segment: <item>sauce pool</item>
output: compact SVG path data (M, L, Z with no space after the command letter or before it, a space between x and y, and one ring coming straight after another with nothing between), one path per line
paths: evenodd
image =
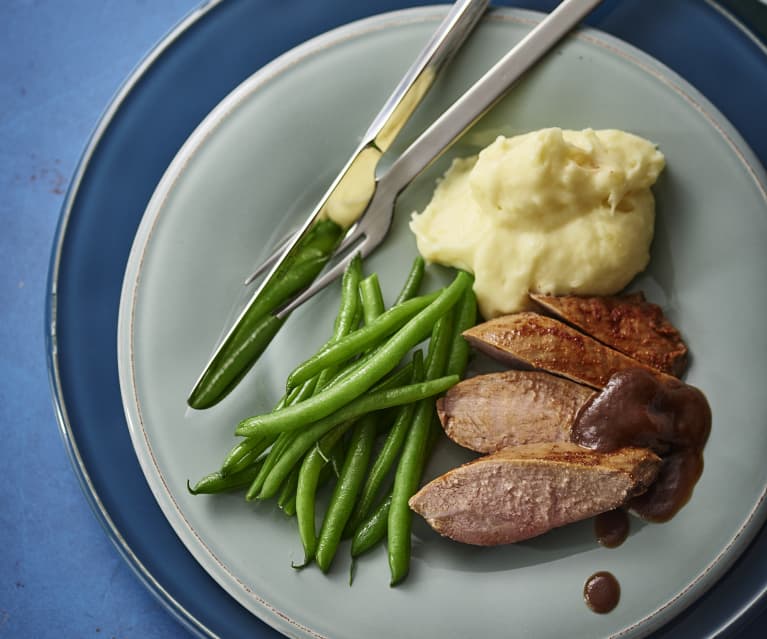
M584 599L589 608L596 613L604 614L613 610L617 605L620 599L620 586L617 580L611 573L604 571L600 571L588 578L584 586L583 593Z
M597 540L600 544L608 548L615 548L621 545L628 536L630 525L628 513L622 509L615 509L597 515L594 520L594 527Z
M701 391L678 380L662 380L646 370L637 368L618 372L611 377L604 389L583 406L576 419L572 432L572 440L582 446L603 452L607 452L629 446L650 448L664 460L657 479L647 492L631 500L628 505L642 518L656 522L668 521L689 499L703 469L703 450L711 429L711 412L707 400Z

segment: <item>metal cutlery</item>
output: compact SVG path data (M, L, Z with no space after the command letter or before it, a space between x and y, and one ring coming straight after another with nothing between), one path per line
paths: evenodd
M269 315L280 323L294 310L342 274L351 259L357 254L366 257L384 240L392 223L396 198L402 190L448 148L510 89L514 83L603 0L563 0L558 7L534 28L416 139L394 162L382 177L375 178L375 166L433 81L426 63L420 76L412 67L371 127L352 158L299 231L284 242L249 280L272 264L271 271L251 300L251 306L270 281L290 259L318 221L329 215L349 222L344 227L348 230L333 251L334 264L285 303L268 310ZM193 401L195 394L226 351L226 345L248 312L246 308L207 365L190 398L190 405L197 407ZM426 78L423 90L419 85L419 77ZM426 50L418 59L423 60ZM414 97L403 100L409 94Z
M313 233L323 221L340 219L338 239L358 220L365 210L376 189L376 168L379 161L430 89L439 73L465 41L487 8L489 0L458 0L452 6L447 15L376 116L352 155L319 202L297 232L284 241L272 257L245 282L250 283L264 270L271 268L209 360L187 401L194 409L213 405L234 386L257 358L279 328L275 322L267 322L267 316L275 314L294 292L285 283L285 276L291 265L302 253L311 255L311 259L302 264L307 286L333 253L311 252ZM242 327L252 323L254 332L262 336L257 345L252 339L249 348L242 349L236 342L245 338ZM358 234L354 240L361 240L360 252L367 254L374 247L364 248L365 238ZM318 245L327 248L325 239L333 235L326 233ZM264 321L259 323L255 317L256 311L264 315ZM339 248L343 250L349 246L345 239ZM275 289L285 294L280 301ZM290 311L282 311L279 319L284 318Z

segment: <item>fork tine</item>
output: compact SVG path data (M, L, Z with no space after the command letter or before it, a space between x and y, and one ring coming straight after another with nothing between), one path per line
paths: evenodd
M365 214L364 214L351 228L344 237L334 252L337 255L344 253L349 247L353 245L361 238L366 235L364 220Z
M290 313L315 295L336 279L342 275L355 255L359 254L363 258L370 254L378 245L381 240L375 240L365 235L357 234L356 239L361 239L359 244L351 246L347 243L347 248L352 248L345 253L336 251L334 258L344 255L332 267L325 271L307 288L292 299L275 313L276 318L284 319Z
M297 231L292 231L278 243L276 248L273 251L244 282L245 287L249 285L280 258L285 248L295 235Z
M334 253L331 260L341 259L328 270L324 271L309 287L292 299L276 313L277 317L284 318L293 310L312 297L342 274L355 254L359 254L364 259L383 242L393 221L395 198L404 185L398 184L389 187L379 182L374 195L366 211L348 233Z

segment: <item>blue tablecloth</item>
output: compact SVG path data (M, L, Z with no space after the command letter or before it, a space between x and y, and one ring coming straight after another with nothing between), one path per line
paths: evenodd
M54 234L65 192L90 132L118 86L147 51L184 15L198 5L198 0L67 0L6 0L0 4L0 290L0 461L3 472L0 484L0 637L47 637L164 638L189 636L187 631L172 618L135 577L102 530L85 499L56 430L46 370L43 324L47 267ZM756 619L740 637L760 637L767 615ZM747 2L736 2L737 8L753 11Z

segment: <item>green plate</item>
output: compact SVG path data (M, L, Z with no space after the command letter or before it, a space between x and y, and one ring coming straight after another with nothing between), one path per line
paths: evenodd
M738 134L704 98L675 74L630 46L602 33L586 29L563 44L441 160L400 196L392 235L364 266L379 273L388 301L399 287L416 252L406 219L427 201L435 179L454 155L472 152L501 134L513 134L549 126L626 129L655 141L666 155L668 166L656 188L658 211L652 263L634 285L663 307L684 334L693 356L687 380L707 392L715 420L705 456L706 469L690 503L669 524L651 525L634 520L630 537L618 550L598 546L588 521L513 546L477 549L441 539L420 521L416 522L411 576L403 586L390 589L384 549L362 558L350 589L345 547L328 576L313 568L294 572L289 563L303 559L294 520L285 518L272 504L247 504L240 496L190 497L184 485L216 468L234 441L233 431L240 418L269 409L280 395L287 373L328 336L339 296L334 286L297 311L252 371L226 401L202 413L188 410L184 400L213 348L247 294L241 282L274 242L303 217L344 162L382 102L435 27L443 9L427 8L388 14L343 27L300 46L259 71L224 100L197 129L168 168L145 213L126 269L118 331L121 388L133 444L153 494L182 541L211 576L242 605L289 636L356 638L364 636L435 637L501 636L558 637L643 636L665 623L704 592L731 565L764 521L763 499L767 482L764 381L767 377L767 340L761 321L767 306L762 278L767 269L766 176ZM531 27L540 15L501 9L491 14L429 97L395 148L396 153ZM621 582L622 600L612 614L596 616L582 602L583 581L597 570L610 570ZM468 457L466 453L443 441L428 472L432 476ZM446 273L432 268L426 285L434 288Z

